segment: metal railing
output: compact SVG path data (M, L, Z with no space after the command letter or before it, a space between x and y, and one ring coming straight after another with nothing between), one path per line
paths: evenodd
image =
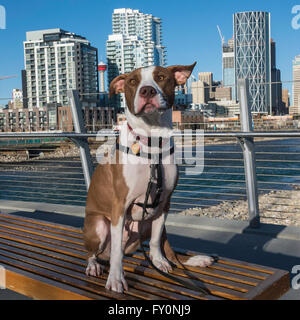
M242 103L241 124L244 132L204 133L205 147L203 156L204 170L200 175L187 176L184 169L191 165L184 162L179 166L180 178L172 199L170 213L205 215L216 218L247 219L251 227L258 228L261 220L268 223L285 224L287 219L293 219L292 223L297 224L300 219L300 204L298 200L300 193L300 132L253 132L251 116L247 103L247 81L239 86L244 92ZM96 151L104 143L98 138L117 138L118 134L114 132L86 134L80 116L80 104L75 92L70 92L69 97L72 108L75 132L69 133L0 133L0 199L30 201L85 206L87 190L92 172L97 164ZM203 134L193 132L184 135L186 139L191 139L191 145L195 145L198 138L203 138ZM174 132L174 138L180 144L182 132ZM32 139L38 139L38 145L34 144ZM11 140L19 142L12 145ZM180 159L181 153L175 155Z
M295 203L295 194L300 193L300 142L300 133L270 133L262 134L250 133L220 134L216 133L205 135L204 168L203 173L196 176L187 176L184 169L189 166L184 163L179 166L180 178L172 199L170 212L201 215L217 218L250 219L248 215L247 196L247 190L243 150L239 142L240 139L252 137L255 142L257 187L258 191L259 215L264 222L282 224L285 214L300 222L300 203ZM36 153L37 148L31 144L7 145L7 147L1 144L0 173L0 199L40 202L85 206L86 196L86 182L81 161L79 147L73 142L77 139L88 139L92 157L93 169L97 165L96 151L103 143L96 140L97 134L73 134L56 134L55 137L60 139L59 142L41 144L38 148L39 153ZM13 139L20 141L28 138L28 134L16 134ZM35 138L42 140L50 135L34 134ZM4 137L0 136L0 141L12 137L9 133ZM239 212L233 212L237 210L243 210L244 216ZM220 142L213 142L217 138ZM111 137L116 135L111 133Z

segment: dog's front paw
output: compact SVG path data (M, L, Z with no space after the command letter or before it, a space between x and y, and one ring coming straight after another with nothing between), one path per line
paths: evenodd
M202 267L204 268L210 266L214 263L214 259L213 257L205 256L198 255L190 258L184 263L184 265L196 267Z
M88 276L92 276L96 277L101 276L104 272L104 266L103 266L97 262L96 258L92 257L93 258L89 258L88 263L88 265L86 269L86 275Z
M160 258L152 258L152 262L156 268L157 267L160 270L166 273L168 273L172 271L172 268L170 264L167 259L163 257L158 257Z
M128 286L122 271L121 276L117 276L115 273L111 273L110 271L106 284L106 289L116 292L121 293L123 293L124 289L126 291L128 291Z

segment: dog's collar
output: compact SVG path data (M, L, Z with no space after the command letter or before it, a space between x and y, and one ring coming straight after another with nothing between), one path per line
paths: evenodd
M118 150L124 153L134 156L149 159L147 160L151 160L157 163L161 163L164 158L169 155L169 156L174 154L175 152L175 148L174 146L169 149L169 150L158 153L144 152L140 150L137 154L134 153L131 148L124 146L118 143L116 145L116 150Z
M134 130L130 125L131 124L127 123L127 126L130 132L138 142L143 144L144 145L148 147L151 147L151 141L152 141L151 137L147 137L142 135L137 134ZM167 142L171 139L167 138L159 138L159 148L162 149L165 144L166 146Z

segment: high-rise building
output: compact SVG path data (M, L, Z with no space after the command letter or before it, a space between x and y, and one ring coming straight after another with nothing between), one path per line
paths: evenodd
M191 90L192 94L192 100L193 104L199 105L202 104L206 104L209 100L209 88L205 82L201 80L196 81L192 82Z
M230 87L217 87L215 93L215 100L218 101L232 101L232 88Z
M231 88L232 100L236 100L235 85L235 72L234 45L234 41L235 40L231 39L227 42L229 43L224 43L222 47L223 72L223 86Z
M300 114L300 71L300 55L297 55L293 61L293 108L296 109L297 109L294 113Z
M164 66L166 61L165 60L165 48L162 44L162 32L161 19L154 16L150 14L145 14L137 10L127 9L124 8L120 9L115 9L112 18L112 22L113 34L122 34L129 37L133 36L144 41L145 45L142 60L143 66L155 65L159 65Z
M213 83L214 85L213 78L213 73L211 72L200 72L198 75L198 79L203 82L205 87L207 87L209 94L209 99L213 99L214 98L213 93Z
M83 107L96 107L99 90L97 64L98 64L97 49L91 46L90 42L83 37L57 28L53 29L27 32L24 47L25 72L23 77L23 88L26 87L26 97L28 100L26 104L29 108L37 107L40 108L50 105L68 105L67 90L72 89L78 90Z
M13 89L12 94L12 98L11 102L10 102L13 107L13 108L18 109L22 109L23 107L23 93L21 89Z
M149 14L145 14L137 10L121 8L123 9L115 9L112 16L112 24L113 34L109 36L106 45L106 49L108 72L108 83L110 83L114 78L120 74L127 73L137 68L158 65L164 66L166 62L166 51L162 43L161 19ZM126 106L123 97L114 97L112 104L117 108Z
M287 111L290 106L290 101L289 90L287 89L282 89L282 101Z
M282 101L282 87L281 76L281 72L276 66L276 43L271 38L271 80L272 84L271 87L272 109L272 113L273 115L277 115L284 114L286 110Z
M249 83L250 99L249 103L252 112L258 114L273 114L271 87L270 83L271 79L271 60L270 13L266 12L256 11L244 12L234 14L234 27L235 71L236 86L238 79L249 78Z

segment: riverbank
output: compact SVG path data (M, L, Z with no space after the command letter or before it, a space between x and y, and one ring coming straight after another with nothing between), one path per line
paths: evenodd
M259 203L261 219L261 223L291 226L300 226L300 190L285 190L283 191L273 191L267 194L261 195L259 197ZM244 200L238 200L236 201L226 201L216 206L205 208L192 208L179 213L179 215L190 216L203 216L211 218L235 220L244 221L248 220L248 203Z

